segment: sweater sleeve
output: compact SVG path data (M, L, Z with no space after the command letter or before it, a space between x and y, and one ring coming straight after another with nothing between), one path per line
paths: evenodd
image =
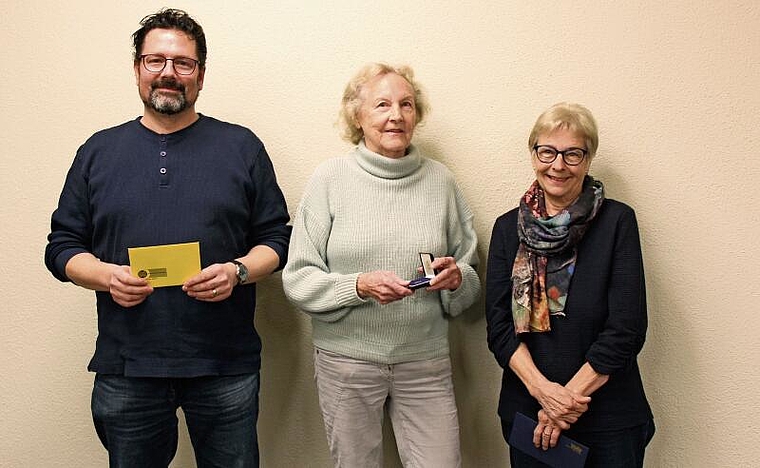
M356 290L356 282L360 272L345 274L331 272L326 260L326 253L331 227L331 217L326 185L316 172L305 191L294 220L293 232L288 255L288 262L283 270L282 277L284 291L289 300L302 310L316 319L328 322L333 322L339 320L350 312L351 307L365 303Z
M629 208L621 214L615 233L615 239L607 299L608 307L608 316L601 332L586 354L586 358L595 371L608 375L628 366L634 361L644 344L647 326L647 316L646 297L643 264L637 223L634 211Z
M289 218L286 202L282 192L277 182L273 164L262 144L258 152L252 172L253 187L252 214L249 232L250 236L249 243L251 248L257 245L265 245L271 248L277 253L279 260L278 270L283 268L287 259L288 247L291 234L291 227L287 225Z
M510 213L499 217L493 227L489 250L486 281L486 303L487 337L489 348L502 368L507 369L511 358L521 342L515 334L511 309L512 277L512 268L517 248L517 242L516 222L510 222Z
M87 181L84 171L84 146L79 149L66 178L57 209L53 213L51 220L51 231L48 237L48 243L45 250L45 264L54 277L61 281L69 281L65 271L66 264L75 255L85 252L91 252L92 224L89 209L89 205Z
M455 258L462 275L462 283L455 291L441 290L441 300L444 311L451 316L457 316L474 303L479 296L481 287L480 281L476 269L479 262L477 251L477 236L473 226L473 215L460 190L455 183L454 192L454 198L456 214L449 219L449 255Z

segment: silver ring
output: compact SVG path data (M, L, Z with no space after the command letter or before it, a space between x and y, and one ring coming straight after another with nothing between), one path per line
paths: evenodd
M212 297L216 297L218 294L217 290L215 287L212 291Z

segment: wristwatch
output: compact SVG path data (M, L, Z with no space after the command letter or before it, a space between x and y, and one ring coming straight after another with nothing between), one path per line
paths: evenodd
M238 284L245 284L248 280L249 273L247 267L241 262L237 260L230 260L236 267L236 276L238 280Z

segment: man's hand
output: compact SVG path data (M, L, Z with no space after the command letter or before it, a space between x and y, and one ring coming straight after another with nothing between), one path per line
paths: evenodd
M197 275L189 279L183 284L182 288L189 296L201 301L212 302L218 302L228 298L231 294L232 290L237 283L236 269L234 264L229 262L222 264L214 264L205 268Z
M141 303L153 292L153 288L145 279L137 278L131 275L131 271L129 266L118 266L114 265L108 284L108 289L112 297L116 303L124 307L132 307Z

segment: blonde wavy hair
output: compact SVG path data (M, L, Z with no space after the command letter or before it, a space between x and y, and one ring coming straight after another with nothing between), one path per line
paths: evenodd
M416 119L416 125L420 124L428 113L429 109L427 98L419 83L414 78L414 73L411 67L405 65L393 66L381 62L368 64L362 67L347 84L342 97L338 123L342 130L341 134L342 138L354 144L358 144L365 135L359 124L358 113L363 102L362 91L363 87L377 76L393 73L402 77L410 84L414 92Z

